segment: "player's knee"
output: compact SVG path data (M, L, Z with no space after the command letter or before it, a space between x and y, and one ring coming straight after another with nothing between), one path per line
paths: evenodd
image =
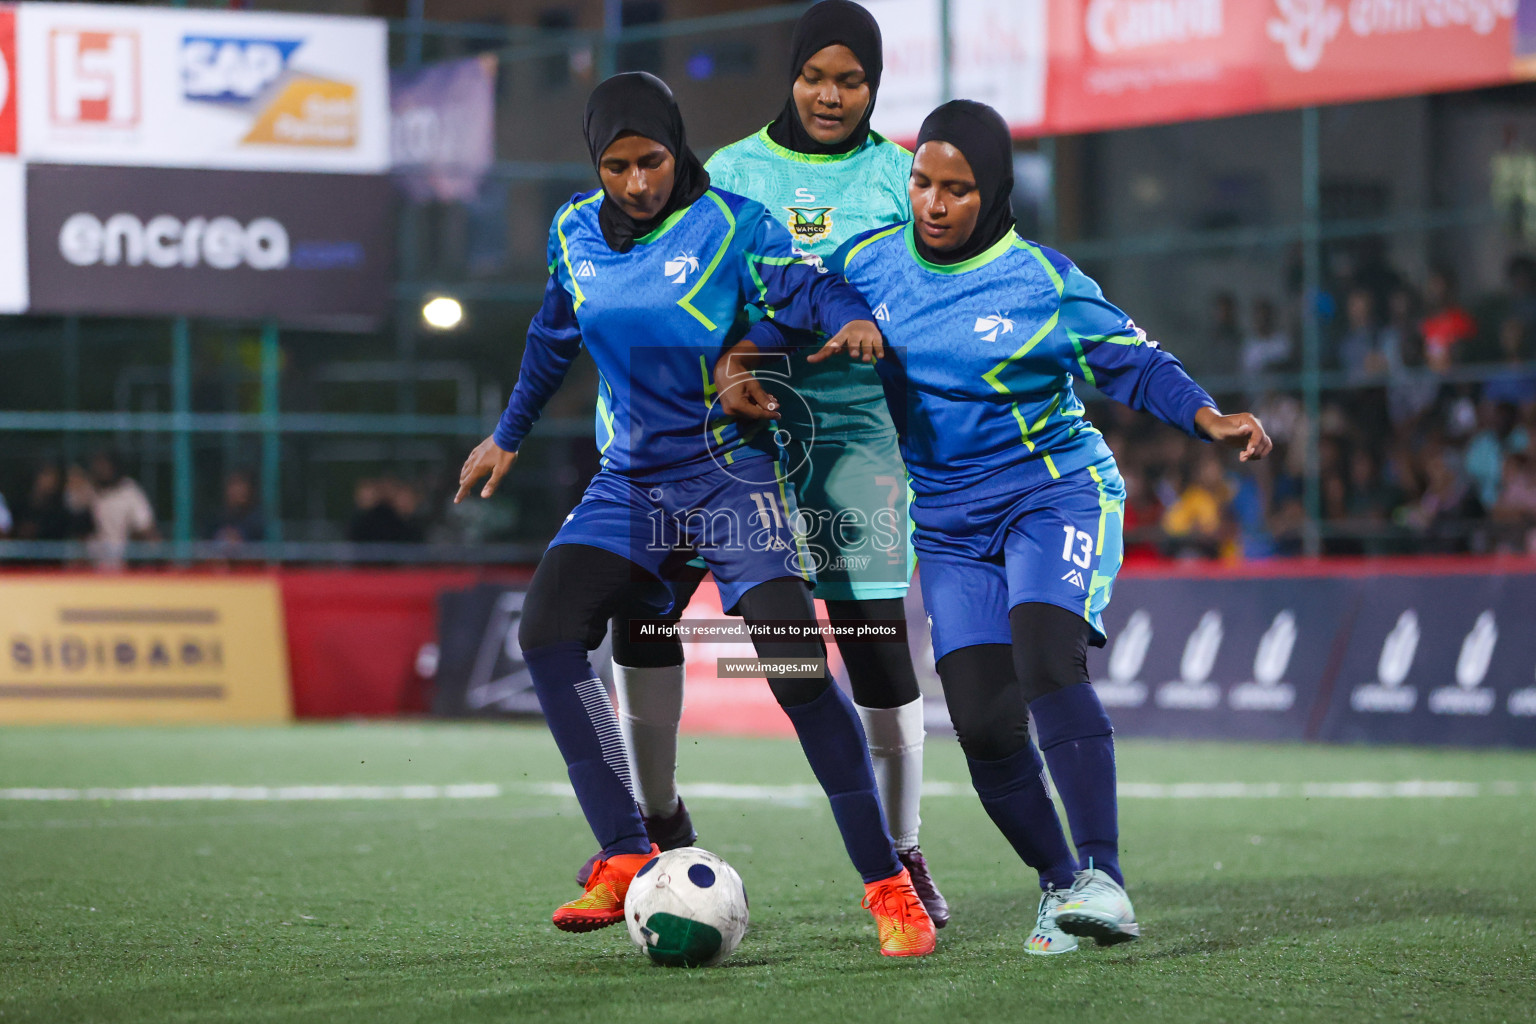
M1028 707L1012 674L1007 645L983 644L957 649L938 660L937 669L943 683L950 717L957 739L968 758L981 761L1002 760L1028 745Z
M1081 616L1057 606L1043 603L1026 603L1014 607L1010 613L1014 670L1028 702L1088 680L1086 653L1092 629Z
M774 697L781 707L789 708L809 703L823 695L831 684L827 677L823 676L819 678L771 678L769 684Z

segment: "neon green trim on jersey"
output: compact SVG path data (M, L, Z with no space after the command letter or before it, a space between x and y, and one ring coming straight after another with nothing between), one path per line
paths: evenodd
M736 227L736 221L728 206L713 188L706 190L706 195L713 200L729 224L728 232L705 271L696 282L694 286L677 304L686 310L710 331L716 330L717 326L706 316L692 305L691 301L700 291L715 271L734 238Z
M840 162L859 156L874 145L889 144L889 140L873 131L869 132L866 142L857 148L846 153L826 154L803 154L780 145L769 136L767 125L754 136L774 157L794 162L809 164L824 164Z
M1012 363L1024 356L1045 338L1055 327L1059 319L1059 308L1036 333L1017 350L984 374L983 378L997 391L1006 395L1010 390L998 380L998 375Z
M766 300L767 287L757 270L757 264L765 264L773 266L787 266L805 261L800 256L781 257L764 256L752 253L745 254L750 273L759 290L757 303L768 318L774 318L776 310Z
M573 309L578 309L585 299L576 278L574 269L571 263L567 238L563 230L563 223L574 212L587 204L601 199L605 195L601 189L591 196L579 202L568 205L565 211L556 220L556 232L561 244L562 254L571 282L574 300Z
M986 250L964 261L951 265L942 265L929 262L920 255L915 243L915 225L909 221L905 226L905 238L910 255L921 267L934 273L947 274L958 274L974 270L991 263L1008 251L1019 238L1012 229ZM1057 277L1058 292L1061 288L1059 277ZM1043 260L1043 254L1036 255Z
M597 411L608 433L608 439L599 447L600 455L605 454L608 447L612 444L616 437L615 423L616 413L610 412L603 396L603 388L607 389L609 397L613 395L613 390L604 377L599 373L600 386L597 398Z
M1069 331L1068 336L1072 343L1085 381L1089 384L1096 387L1096 381L1091 368L1087 362L1084 351L1078 336L1074 335Z
M658 226L646 234L635 239L635 244L649 244L657 240L679 222L682 217L692 208L691 205L675 211L670 215Z
M1087 469L1097 486L1100 509L1095 550L1095 555L1102 558L1106 523L1110 514L1122 514L1119 501L1108 498L1103 480L1096 467L1090 464ZM1103 576L1095 569L1091 575L1088 594L1085 600L1084 616L1091 621L1092 603L1095 594L1113 580L1113 576Z
M907 224L898 224L880 231L860 242L851 249L845 258L841 272L846 276L848 267L852 264L854 257L866 247L875 242L902 230Z
M775 460L774 468L780 499L780 505L784 515L785 526L794 538L798 555L797 565L798 575L803 579L810 580L806 567L813 564L810 560L808 548L800 531L796 528L796 524L790 520L787 500L786 481L782 465Z
M1047 272L1059 296L1064 295L1064 283L1060 275L1040 249L1015 235L1014 240L1014 246L1026 250L1037 259Z

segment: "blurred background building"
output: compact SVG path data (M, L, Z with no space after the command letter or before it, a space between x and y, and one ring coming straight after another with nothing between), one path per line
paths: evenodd
M989 60L1041 68L1039 82L1014 85L1020 232L1068 253L1228 406L1253 408L1278 441L1274 459L1244 470L1149 420L1087 398L1131 486L1127 528L1133 559L1258 559L1298 555L1536 551L1536 154L1536 84L1522 81L1522 27L1536 19L1531 0L1463 4L1463 24L1425 23L1424 4L1271 0L996 0L874 0L887 33L887 70L875 126L910 142L913 111L966 91L969 71ZM489 432L516 378L523 331L543 289L549 216L573 193L595 185L579 126L590 87L613 71L651 70L673 85L701 156L764 126L783 104L791 26L807 5L715 0L413 0L256 4L243 8L384 18L395 97L395 187L379 209L393 243L383 314L366 323L293 323L276 316L108 316L62 311L0 317L0 531L0 560L534 561L597 465L591 438L596 372L584 359L546 412L502 495L452 507L457 470L470 446ZM1333 97L1388 96L1337 103L1251 81L1210 48L1247 29L1278 54L1305 27L1345 56L1366 37L1404 40L1475 63L1463 72L1422 62L1416 79L1363 64L1333 70ZM401 98L445 68L480 68L494 102L433 123ZM437 174L410 165L413 146L483 117L486 130ZM1486 46L1503 56L1482 70Z

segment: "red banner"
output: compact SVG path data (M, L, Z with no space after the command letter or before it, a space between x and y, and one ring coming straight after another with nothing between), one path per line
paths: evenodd
M16 154L17 148L17 75L14 8L0 3L0 154Z
M1045 125L1019 127L1026 134L1072 133L1295 107L1439 92L1501 83L1514 79L1514 22L1519 0L1052 0Z

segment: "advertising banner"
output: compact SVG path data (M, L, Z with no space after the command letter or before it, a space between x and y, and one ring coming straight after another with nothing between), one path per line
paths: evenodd
M21 153L37 162L367 173L386 172L389 161L386 27L382 21L356 18L60 3L20 4L16 17L18 49L28 56L20 70Z
M27 291L25 191L25 166L15 158L0 156L0 314L24 312L28 306Z
M1048 0L951 0L953 52L951 75L955 95L985 102L995 107L1018 131L1038 130L1045 115L1046 55ZM935 0L868 0L866 5L880 24L884 47L884 75L871 126L894 140L913 141L925 116L941 102L939 13Z
M15 36L15 10L11 5L0 4L0 156L17 154L17 52Z
M526 589L493 584L481 584L468 589L442 592L438 600L438 654L431 713L448 717L494 717L541 714L541 708L517 639ZM606 640L588 659L602 680L611 683L610 641Z
M1134 735L1205 737L1234 736L1266 740L1304 739L1354 595L1351 581L1325 578L1264 581L1131 578L1118 583L1105 619L1110 643L1104 651L1091 651L1089 661L1094 685L1119 730Z
M1536 608L1536 577L1496 575L1396 579L1389 588L1376 587L1364 594L1352 628L1352 640L1339 668L1319 738L1344 742L1536 746L1536 632L1531 629L1532 608Z
M1467 88L1507 81L1512 77L1513 23L1519 0L1459 0L1455 3L1403 0L1051 0L1049 71L1045 133L1067 133ZM1020 134L1035 134L1030 124L1016 123Z
M0 723L282 722L290 716L289 678L278 589L272 580L206 581L161 578L82 580L9 579L0 584L0 622L4 622L4 652L0 670Z
M416 200L473 201L494 159L496 59L492 54L434 65L420 70L395 70L390 77L393 126L392 150L395 175L410 197Z
M1536 606L1536 575L1493 573L1482 575L1381 575L1131 578L1120 581L1105 617L1110 645L1089 655L1090 675L1120 734L1173 737L1536 747L1536 632L1529 628L1530 609Z
M28 265L32 309L41 312L117 315L175 315L278 319L286 323L365 330L388 312L393 258L392 190L387 177L46 165L33 164L27 174Z

